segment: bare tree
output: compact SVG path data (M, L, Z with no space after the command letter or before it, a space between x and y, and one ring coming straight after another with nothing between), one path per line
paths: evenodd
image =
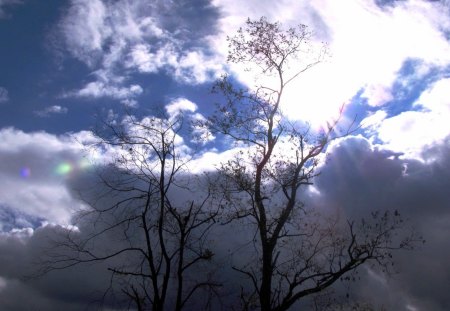
M182 128L182 117L168 118L147 117L139 120L129 115L121 124L115 121L105 122L96 132L99 141L95 144L96 150L113 150L116 154L114 162L97 170L100 183L89 189L82 189L80 195L90 207L78 216L82 229L71 231L56 241L46 255L45 267L46 271L66 268L84 263L103 262L111 273L111 288L119 291L138 310L162 310L166 309L181 310L203 290L201 301L206 303L205 293L211 293L219 284L212 280L208 267L214 254L208 246L208 233L215 222L218 210L209 206L211 193L208 189L203 189L189 200L179 198L195 190L195 176L189 176L185 166L189 158L189 152L181 147L179 132ZM196 272L189 273L194 269L201 269Z
M278 310L287 310L302 298L321 292L343 278L349 278L358 267L369 262L386 269L390 264L393 250L410 248L415 239L412 235L398 242L395 235L401 227L401 220L397 212L373 213L369 221L355 222L323 217L304 206L299 197L301 188L311 184L316 176L319 159L330 141L347 135L353 130L351 125L344 131L338 128L340 117L329 123L318 134L301 124L289 121L282 113L282 101L285 90L297 77L322 60L325 50L320 49L314 56L311 41L311 33L305 25L284 30L279 23L271 23L265 17L258 20L248 20L244 29L240 28L236 35L228 38L229 46L228 62L244 65L261 77L272 79L270 85L263 82L251 89L239 88L226 76L217 82L213 90L223 95L226 100L204 124L215 134L230 137L240 149L232 160L222 164L219 171L223 178L219 187L223 192L229 222L240 220L253 231L253 257L233 267L249 280L251 286L243 288L241 295L243 309Z

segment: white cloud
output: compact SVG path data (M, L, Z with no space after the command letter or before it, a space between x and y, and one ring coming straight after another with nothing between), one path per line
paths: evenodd
M78 92L72 92L68 94L82 93L86 96L98 97L107 93L90 90L86 90L86 87L98 88L98 83L106 84L102 88L120 88L130 72L149 73L155 73L163 70L179 81L190 84L198 84L219 76L216 72L222 69L222 60L217 62L216 55L205 54L199 46L189 48L185 44L191 44L190 40L183 39L181 29L172 30L164 29L162 25L168 24L164 20L170 18L161 9L171 11L173 4L161 5L142 0L132 2L121 0L114 2L108 2L100 0L72 0L66 13L60 22L60 35L69 54L81 61L93 70L98 79Z
M396 2L394 6L382 9L372 1L360 0L351 0L342 2L329 0L321 0L312 2L288 0L264 5L257 1L248 1L244 4L236 0L215 0L214 4L221 8L224 17L221 22L223 35L233 33L238 24L242 24L246 17L258 18L263 15L274 21L280 21L287 25L312 22L313 28L317 26L318 41L328 40L331 58L322 64L313 68L301 76L295 84L291 85L286 94L284 109L288 116L294 119L310 120L313 124L319 124L326 119L337 115L341 103L346 103L362 89L366 90L365 95L370 96L369 105L384 105L391 97L390 90L399 70L404 62L409 59L418 59L428 66L444 66L450 63L450 45L441 30L450 30L447 12L440 3L416 0ZM239 77L249 85L253 84L254 78L240 68L233 67ZM218 50L226 51L226 45L216 44Z
M125 106L131 108L137 108L139 106L138 102L134 99L124 99L120 102Z
M147 44L136 44L131 50L129 54L129 58L125 65L129 68L136 68L139 72L144 73L154 73L161 69L163 66L172 65L176 64L176 56L173 50L173 46L167 45L163 48L158 49L155 53L151 52L151 47Z
M207 56L200 50L187 51L186 53L179 52L176 46L172 44L167 44L158 48L153 53L149 44L138 44L132 48L128 56L128 60L125 67L131 68L135 68L142 73L155 73L164 68L173 75L176 80L189 84L199 84L218 77L223 68L222 64L223 60L215 56Z
M198 144L205 145L210 142L215 140L216 137L213 134L209 129L200 124L206 121L206 119L203 115L199 113L196 113L191 116L191 118L193 122L192 129L192 133L193 137L191 141Z
M215 0L211 3L220 11L219 33L203 38L198 42L210 44L208 53L198 46L184 49L183 42L175 31L170 31L161 10L157 10L155 5L142 1L129 2L121 0L113 2L73 0L67 13L61 22L70 53L90 66L94 66L96 79L77 91L69 92L71 96L115 98L132 107L137 105L137 98L144 90L138 85L125 85L127 77L134 73L156 73L163 70L179 81L192 84L205 82L214 77L221 71L225 54L227 50L225 37L234 33L247 17L258 18L263 15L274 21L280 21L288 27L302 22L312 25L317 41L328 40L331 57L321 64L309 70L284 92L284 112L289 118L306 120L317 126L337 114L341 105L349 102L360 90L372 107L381 107L393 100L392 87L394 81L399 81L399 71L406 60L417 59L420 67L416 66L415 76L422 76L432 68L438 68L450 64L450 45L442 32L450 30L446 4L419 0L397 1L394 5L381 8L373 1L351 0L342 3L330 0L321 0L312 2L288 0L273 3L251 0L244 3L234 0ZM401 130L422 114L411 112L398 116L397 120L403 124L394 124L388 117L380 128L380 136L386 143L395 141L389 131ZM235 65L232 69L241 80L249 85L253 85L255 77ZM422 123L434 122L437 116L426 115ZM366 124L366 129L375 130L375 123L380 122L382 118L370 126ZM168 4L162 9L169 10L172 4ZM402 82L408 84L412 78ZM402 140L404 147L407 140Z
M143 91L142 87L138 85L134 84L128 87L124 87L109 85L99 81L91 82L87 84L80 90L73 93L75 96L84 97L91 97L96 98L105 97L109 97L122 100L132 98L140 95Z
M420 158L423 148L442 141L450 134L450 124L447 119L450 114L450 78L438 80L420 95L417 101L413 105L418 110L412 111L406 111L388 118L386 113L380 110L371 116L362 121L363 126L367 131L371 135L378 138L383 144L383 148L388 148L394 151L403 152L410 157Z
M391 92L391 90L388 86L381 84L373 84L368 86L367 86L361 96L366 98L369 106L377 107L378 106L382 106L394 98Z
M169 104L165 106L166 111L169 117L169 120L173 120L181 115L188 119L191 124L191 131L192 137L191 142L198 144L204 145L214 140L215 136L205 127L198 124L207 120L201 113L196 113L198 106L194 103L184 98L178 98Z
M184 98L178 98L169 104L165 106L166 111L170 117L171 118L175 117L184 111L195 112L198 108L196 104Z
M112 34L112 29L107 24L107 9L101 0L72 0L66 16L60 26L64 36L69 52L77 58L90 66L94 65L96 53L101 52L104 46L105 40L109 38Z
M27 133L11 128L0 129L0 156L2 160L0 164L0 180L2 180L2 187L0 187L0 204L22 214L44 219L56 223L63 224L69 222L72 212L81 207L81 203L73 198L65 182L71 175L86 169L88 163L84 157L83 146L69 136L56 136L43 132Z
M220 56L214 57L206 56L202 51L198 50L194 50L182 55L179 60L175 69L175 77L181 81L191 84L203 83L210 80L218 78L223 70L222 64L223 60Z
M422 107L428 110L438 114L444 117L450 114L450 78L445 78L447 79L442 79L434 83L431 87L421 94L420 98L413 105L417 107Z
M68 112L68 108L57 105L52 105L54 106L50 106L43 109L35 112L36 114L37 115L41 117L47 117L52 114L65 114Z
M8 92L6 88L2 87L0 87L0 104L3 103L8 102L9 100Z
M376 112L371 114L360 122L361 125L363 129L373 130L378 128L382 121L386 119L387 115L386 111L381 110L376 111Z
M237 147L221 152L215 149L209 150L205 150L200 154L189 162L187 165L190 172L194 174L200 174L204 172L213 171L220 167L221 163L225 163L229 160L233 159L240 151L245 152L246 150L245 148L241 148Z

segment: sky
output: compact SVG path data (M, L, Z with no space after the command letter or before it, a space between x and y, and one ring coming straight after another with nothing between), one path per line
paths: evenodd
M412 253L403 253L398 256L399 273L391 277L366 269L366 283L353 289L357 295L369 299L375 295L379 306L401 311L450 310L450 298L447 294L450 285L449 250L450 222L450 121L450 1L415 0L392 1L386 0L282 0L278 1L196 0L171 1L121 0L0 0L0 310L33 310L19 299L26 298L41 310L77 310L89 303L87 293L101 289L107 277L93 268L65 271L34 282L25 282L21 276L30 267L39 248L58 226L70 226L73 212L83 207L71 188L92 165L92 160L105 161L109 153L86 153L84 145L94 140L90 131L101 118L121 120L126 112L141 116L163 111L170 117L182 111L191 119L205 118L213 111L217 96L210 93L212 83L226 71L241 85L252 87L255 77L244 68L226 63L227 47L226 37L235 33L248 17L258 19L262 16L289 26L306 23L314 33L313 45L319 47L326 43L328 53L323 62L301 75L286 93L281 109L289 119L308 122L316 129L337 115L340 106L345 105L344 119L357 121L360 130L334 143L327 149L328 159L321 167L322 174L317 178L309 204L322 208L339 208L350 217L359 217L374 207L400 210L423 235L427 243ZM212 139L205 142L197 152L191 168L193 173L211 170L231 154L225 143ZM192 142L185 140L180 142L189 147ZM99 273L97 278L87 278L93 273Z

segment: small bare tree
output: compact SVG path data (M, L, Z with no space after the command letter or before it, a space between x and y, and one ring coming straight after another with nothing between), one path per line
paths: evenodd
M234 158L221 166L219 170L223 180L219 187L223 192L229 222L239 220L253 230L253 256L233 268L249 279L251 286L243 289L241 294L243 310L254 309L277 311L287 310L302 298L321 292L362 265L370 262L385 268L390 264L393 250L410 248L414 239L411 235L399 242L393 237L402 225L398 213L372 214L371 221L363 221L358 224L352 221L344 222L320 216L305 207L299 199L301 187L311 185L316 176L319 159L330 141L349 134L353 125L348 126L346 132L338 129L339 118L331 122L319 133L313 133L309 128L288 120L282 113L282 101L285 90L299 75L320 62L326 52L322 49L312 58L311 33L305 25L284 30L279 23L271 23L265 17L258 20L248 20L244 29L240 28L236 35L228 38L229 46L228 61L246 66L260 76L269 78L276 82L269 85L262 83L251 89L237 88L226 75L215 84L214 91L224 95L226 100L204 124L215 134L230 137L240 149Z
M203 290L201 301L206 304L205 293L211 293L219 284L212 281L208 266L214 254L208 246L208 233L215 222L217 210L209 207L211 192L204 188L193 196L191 191L195 191L195 176L189 176L185 166L189 158L189 152L180 146L178 133L182 128L182 117L163 119L149 116L140 120L129 115L122 123L106 122L95 132L99 141L95 146L96 150L115 150L116 156L114 162L97 170L100 183L90 189L82 189L80 195L90 207L79 215L80 230L72 230L53 244L54 248L46 253L45 270L63 269L85 263L101 262L107 265L112 275L111 288L119 288L126 300L131 301L137 310L162 310L166 309L181 310ZM193 199L184 199L179 197L187 194Z

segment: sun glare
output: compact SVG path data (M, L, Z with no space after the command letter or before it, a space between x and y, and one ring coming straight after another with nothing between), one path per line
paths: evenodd
M294 121L300 121L305 122L310 125L312 130L319 131L327 127L327 124L339 118L340 110L342 106L349 102L350 100L346 94L341 94L341 96L336 96L339 92L332 88L336 88L330 83L323 85L323 89L319 89L320 82L314 80L312 75L311 80L305 79L301 81L296 81L285 91L282 103L282 109L287 118Z
M281 104L281 108L285 116L292 121L302 121L308 123L312 129L318 131L323 128L326 127L327 123L339 117L339 111L343 104L349 102L354 93L354 88L345 87L347 82L342 79L341 71L337 64L328 61L314 66L301 74L284 88ZM253 73L258 71L257 67L253 67L248 70L235 64L232 68L240 81L244 84L250 87L257 85L270 86L278 85L278 81L276 77L269 77L261 75L256 75ZM288 78L290 73L286 73Z

